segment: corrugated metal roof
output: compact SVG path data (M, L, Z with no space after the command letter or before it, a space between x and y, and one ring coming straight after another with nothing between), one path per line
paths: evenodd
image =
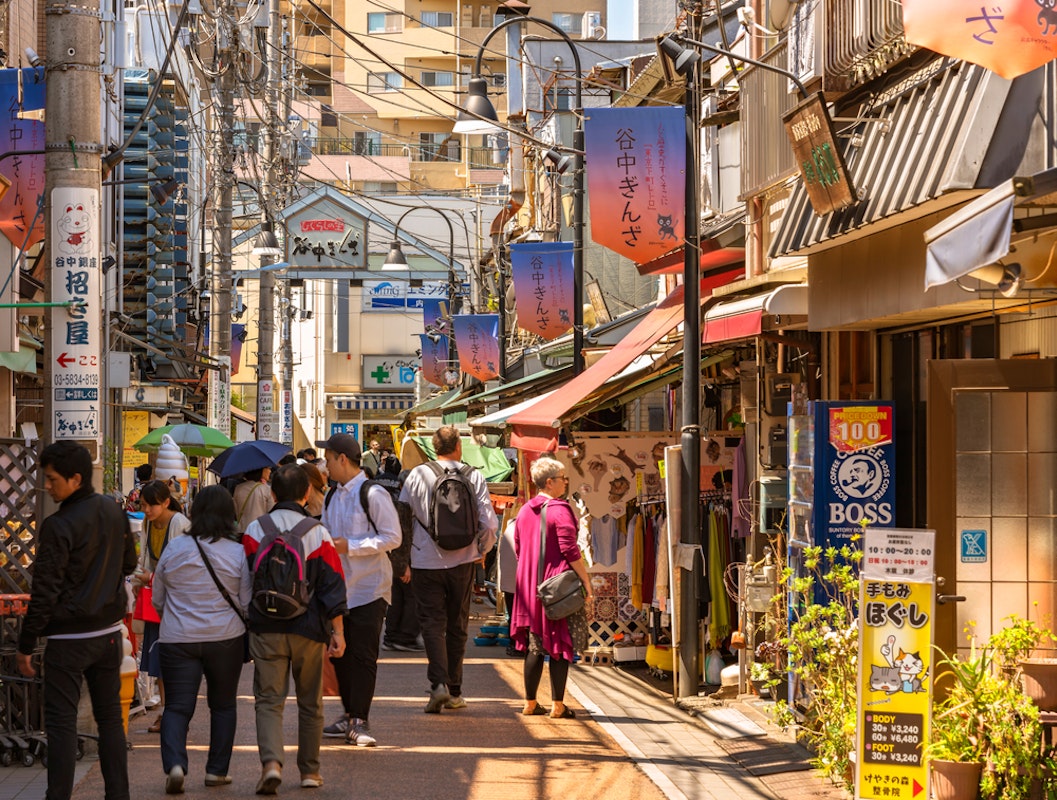
M942 197L946 193L975 187L1012 83L980 67L942 57L909 75L890 76L880 92L859 108L841 111L875 119L847 127L836 121L834 127L845 144L845 157L860 200L853 206L821 216L815 215L801 180L797 183L772 245L770 257L816 251L840 243L836 240L884 220L895 224L894 216ZM948 199L950 204L966 200L956 195Z

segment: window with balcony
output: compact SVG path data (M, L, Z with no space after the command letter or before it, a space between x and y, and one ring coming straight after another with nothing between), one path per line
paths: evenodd
M485 28L489 28L493 27L493 23L494 17L492 7L488 5L482 5L480 8L478 22L478 27Z
M366 156L379 155L381 152L381 133L373 131L359 131L354 133L353 138L353 153L356 155L362 155Z
M393 33L402 31L402 17L398 14L379 12L367 14L367 32L370 34Z
M432 87L450 87L454 85L454 73L450 71L423 71L421 74L421 81L425 86Z
M457 162L461 161L460 140L445 133L419 133L419 155L417 160L424 161L448 161Z
M422 11L420 19L422 26L437 28L453 27L454 21L454 16L452 12L430 11Z
M559 28L566 33L579 35L581 32L581 16L573 13L556 12L552 14L551 21Z
M396 91L402 88L402 76L396 72L380 72L376 73L368 73L367 90L370 94Z

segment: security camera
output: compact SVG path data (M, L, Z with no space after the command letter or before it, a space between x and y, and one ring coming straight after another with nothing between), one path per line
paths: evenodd
M30 47L26 47L24 51L26 57L30 65L35 68L43 66L44 62L36 51Z

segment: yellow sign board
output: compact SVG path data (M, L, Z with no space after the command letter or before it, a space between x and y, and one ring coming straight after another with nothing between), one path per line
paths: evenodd
M890 798L894 800L924 800L928 795L928 772L922 753L929 736L934 668L931 644L934 612L934 585L930 578L934 536L932 531L901 531L894 529L867 529L863 551L879 553L873 564L881 571L871 570L867 563L860 582L860 623L859 686L856 798ZM890 569L889 561L924 558L928 565L903 579L891 573L905 569ZM915 551L911 554L894 552L903 546Z
M122 456L122 468L134 468L140 465L148 463L149 457L147 453L141 452L130 446L138 441L149 433L149 411L124 411L123 416L124 425L123 438L125 444Z

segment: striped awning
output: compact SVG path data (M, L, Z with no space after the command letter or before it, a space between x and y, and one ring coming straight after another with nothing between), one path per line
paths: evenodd
M415 402L413 393L395 394L383 394L361 393L360 394L340 395L331 396L330 401L338 410L367 411L403 411L411 408Z

